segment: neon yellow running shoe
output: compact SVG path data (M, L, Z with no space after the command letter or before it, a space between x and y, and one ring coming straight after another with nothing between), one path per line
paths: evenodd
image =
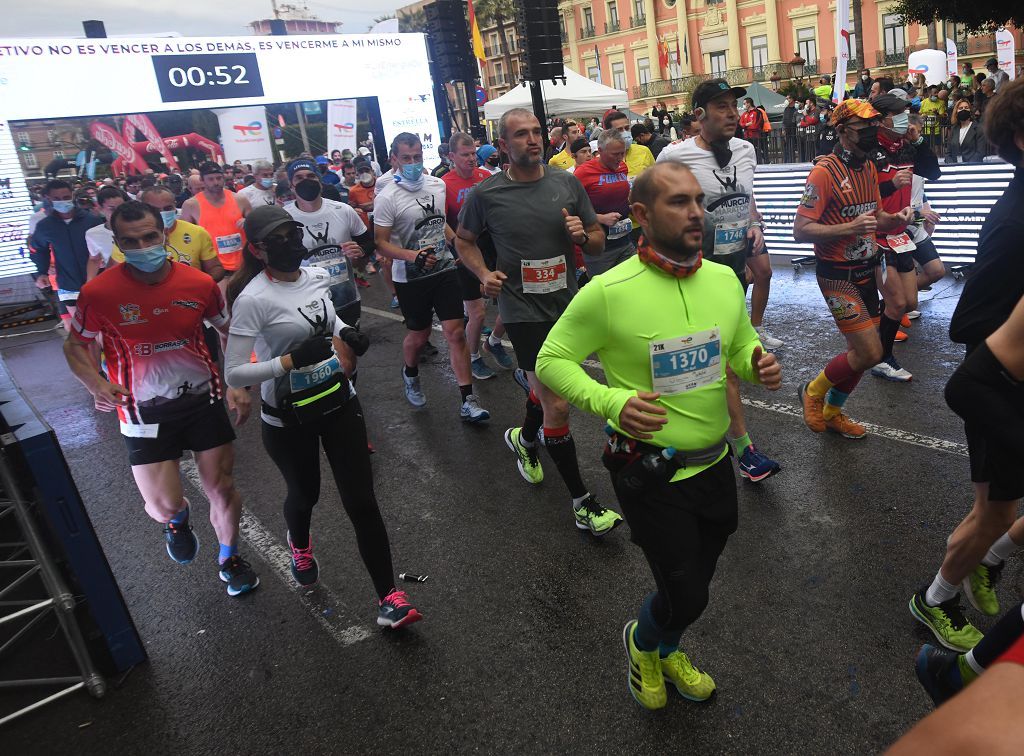
M966 653L975 647L983 638L983 634L965 618L959 604L959 596L955 596L951 599L934 607L928 605L925 598L926 589L922 589L911 598L909 605L912 615L929 629L940 643L948 649L961 653Z
M716 691L716 686L710 675L697 669L680 649L660 660L661 669L665 680L673 684L680 695L688 700L700 702L708 700Z
M601 505L593 495L589 495L579 505L573 508L577 528L590 531L593 536L601 537L609 533L623 521L622 516L616 512Z
M633 634L638 621L632 620L626 623L623 632L623 642L627 653L628 669L627 677L630 694L640 705L649 710L656 710L664 707L668 701L664 680L659 662L659 654L657 650L649 652L639 650L635 645Z
M538 484L543 481L544 475L538 456L539 445L536 440L532 447L525 446L521 439L522 427L510 428L505 431L504 437L506 444L517 456L517 466L523 478L532 484Z
M995 589L996 584L1000 577L1005 562L1001 562L997 565L991 566L980 563L962 583L965 594L972 605L979 611L988 616L998 616L1000 612L999 601Z

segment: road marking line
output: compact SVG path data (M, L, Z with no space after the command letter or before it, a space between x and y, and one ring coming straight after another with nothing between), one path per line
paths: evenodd
M352 620L353 614L348 608L321 579L314 589L300 589L297 594L301 603L340 646L347 646L371 637L371 629ZM253 513L243 509L240 522L240 536L261 558L281 582L292 592L297 588L290 571L290 553L261 522ZM195 459L183 459L180 468L197 493L205 498Z
M895 441L965 457L969 456L967 445L895 428L891 428L870 423L861 422L871 434ZM796 418L803 419L802 408L791 405L745 398L741 400L745 405L759 409ZM401 322L403 318L399 315L369 307L362 307L363 311L385 318ZM585 360L582 365L604 372L601 363L595 360ZM439 326L435 325L434 330L440 330ZM511 348L510 342L507 346Z

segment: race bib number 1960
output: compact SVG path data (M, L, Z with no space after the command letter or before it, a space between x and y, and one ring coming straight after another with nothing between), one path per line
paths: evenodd
M564 255L552 258L537 260L521 260L521 271L524 293L531 294L545 294L567 288L567 267Z
M653 391L665 394L679 394L714 383L721 379L721 346L719 329L715 328L687 336L661 341L650 341L650 353Z

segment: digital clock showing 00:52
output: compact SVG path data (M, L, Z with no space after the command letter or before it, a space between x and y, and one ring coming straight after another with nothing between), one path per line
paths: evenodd
M223 53L217 54L158 55L152 57L153 64L162 101L166 103L256 97L263 96L264 92L256 53Z

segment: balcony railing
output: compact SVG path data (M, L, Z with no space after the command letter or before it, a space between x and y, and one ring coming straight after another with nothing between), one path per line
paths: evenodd
M887 50L880 50L876 51L876 66L895 66L907 63L910 49L906 48L901 49Z
M630 24L631 28L638 28L646 26L646 16L642 15L634 15L631 19Z
M594 27L584 27L580 29L580 35L581 39L588 39L592 38L596 35L596 31Z
M490 87L503 86L508 84L508 78L503 74L488 77L488 83Z
M563 31L561 33L560 31L560 36L562 44L567 44L569 40L567 32Z
M770 79L771 75L777 71L783 79L792 78L788 64L775 64L768 66L729 69L718 74L696 74L665 80L657 80L633 86L633 99L655 98L690 92L700 83L715 78L724 78L730 85L743 85ZM807 67L805 64L805 78L807 75Z
M847 74L856 72L861 69L860 61L856 58L850 58L847 63ZM832 61L832 71L836 70L838 61L837 57L833 56Z
M619 32L621 29L621 23L617 20L610 22L606 22L604 26L605 30L605 34L610 34Z

